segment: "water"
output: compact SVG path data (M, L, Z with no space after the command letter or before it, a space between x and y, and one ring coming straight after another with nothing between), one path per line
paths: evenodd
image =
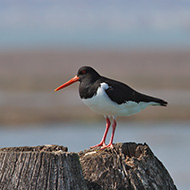
M164 3L161 1L144 1L140 4L134 1L109 1L109 3L102 1L75 1L59 1L53 2L49 0L44 2L34 1L22 1L10 2L5 0L0 2L0 49L9 48L25 48L30 47L34 48L61 47L72 47L87 48L91 47L100 48L108 48L113 47L117 48L140 47L142 48L147 47L151 48L154 47L189 47L190 43L189 32L189 15L190 5L188 1L179 1L165 0ZM171 4L173 6L166 6Z
M164 165L167 169L172 177L178 189L183 190L189 190L190 184L189 178L190 174L190 166L189 162L190 152L190 123L160 123L155 124L151 123L147 124L133 123L123 123L119 122L118 127L116 131L114 142L130 142L143 143L145 142L149 145L153 152ZM19 146L31 146L49 144L57 144L69 147L69 151L77 152L88 148L96 144L101 140L104 130L104 123L100 123L89 124L85 123L70 123L42 125L24 128L11 129L4 127L0 129L0 147ZM108 135L108 140L109 142L110 133Z

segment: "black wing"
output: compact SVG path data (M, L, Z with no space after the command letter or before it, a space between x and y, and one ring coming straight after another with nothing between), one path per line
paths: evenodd
M133 101L138 103L141 102L154 102L159 104L162 106L167 106L167 102L161 99L157 98L142 94L136 91L127 85L118 81L112 80L113 79L103 78L104 82L106 82L109 86L109 87L106 91L107 94L111 100L119 104L125 103L125 102L129 101Z

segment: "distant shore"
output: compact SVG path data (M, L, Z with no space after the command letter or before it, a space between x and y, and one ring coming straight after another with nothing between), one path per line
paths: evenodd
M190 87L189 83L190 79L190 50L130 50L122 51L106 50L102 51L88 50L60 50L58 51L52 50L20 51L0 52L0 79L1 83L0 96L0 118L1 124L30 123L53 122L58 121L73 120L100 119L100 116L92 112L82 104L78 95L78 84L74 85L59 92L53 92L55 88L75 75L79 67L85 65L89 65L95 68L102 74L111 78L122 81L138 91L167 100L169 104L167 108L155 107L150 108L130 118L132 120L190 120Z

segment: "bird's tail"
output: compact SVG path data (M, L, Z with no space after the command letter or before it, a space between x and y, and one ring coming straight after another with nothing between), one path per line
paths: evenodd
M155 104L151 104L154 105L167 106L168 102L167 102L164 100L157 98L152 98L152 102L157 103Z
M163 106L167 106L168 102L166 102L166 101L159 98L154 97L142 94L141 95L141 99L145 102L153 103L151 105L155 106L153 105L157 106L155 105Z
M158 104L159 102L160 106L167 106L168 102L165 101L161 99L158 99Z

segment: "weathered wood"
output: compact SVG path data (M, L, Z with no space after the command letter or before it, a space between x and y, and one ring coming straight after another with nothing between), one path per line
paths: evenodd
M174 184L172 179L167 171L163 165L154 155L150 149L147 144L125 143L119 143L115 144L113 149L97 150L98 149L88 150L79 153L81 163L83 171L83 175L87 183L88 189L93 190L112 190L110 189L119 190L176 190L176 186Z
M4 148L0 149L0 190L28 190L32 189L39 190L52 190L56 189L63 190L86 190L87 187L82 174L82 171L79 160L79 156L75 153L68 153L66 147L54 145L45 145L47 146L27 147L18 147Z
M66 190L116 190L177 190L169 174L163 165L154 155L147 144L125 143L116 143L113 149L108 148L104 150L95 149L82 151L77 155L76 153L68 153L66 147L54 145L50 145L33 147L22 147L0 148L0 190L17 190L24 189L47 190L51 190L55 189Z

